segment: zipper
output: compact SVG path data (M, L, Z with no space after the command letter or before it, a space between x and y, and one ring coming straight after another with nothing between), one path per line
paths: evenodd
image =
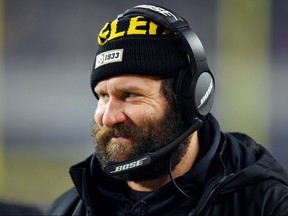
M144 216L145 214L146 209L147 207L147 203L143 200L139 201L141 202L141 205L139 213L140 216Z
M219 183L215 186L214 187L209 194L207 198L200 207L193 215L195 216L202 211L212 196L215 192L217 188L218 189L220 187L220 183ZM189 215L190 216L192 216L191 212Z

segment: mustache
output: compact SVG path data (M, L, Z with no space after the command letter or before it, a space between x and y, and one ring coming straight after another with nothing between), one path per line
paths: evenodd
M92 129L94 138L95 136L96 141L99 140L106 142L107 142L113 137L120 137L131 138L140 133L144 133L142 129L135 126L131 126L124 123L116 125L115 125L111 127L105 127L107 126L100 127L99 125L95 124L94 123L93 130Z

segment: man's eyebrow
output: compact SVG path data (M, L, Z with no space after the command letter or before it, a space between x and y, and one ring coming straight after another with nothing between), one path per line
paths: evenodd
M122 91L142 91L144 86L142 87L138 85L132 85L134 84L127 86L118 88Z
M102 90L96 87L93 88L95 89L93 89L95 93L98 93Z
M143 90L145 86L143 85L135 85L131 84L131 85L124 86L120 86L116 88L116 91L120 91L125 92L134 91L138 92L139 91L143 91ZM100 94L106 92L106 90L100 87L96 88L98 87L95 87L94 90L96 94Z

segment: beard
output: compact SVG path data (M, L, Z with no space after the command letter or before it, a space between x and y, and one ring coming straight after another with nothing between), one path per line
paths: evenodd
M155 120L151 118L148 118L144 120L143 126L140 127L132 123L122 123L109 127L102 127L98 126L93 118L92 131L92 135L95 146L95 154L102 168L103 169L108 162L121 162L147 153L156 151L164 147L173 141L185 131L185 126L180 114L172 109L168 109L165 115L160 119ZM138 182L156 179L168 174L172 152L160 158L155 162L149 165L115 175L114 177L119 180L126 181L131 181ZM188 142L187 140L180 144L172 159L172 169L177 165L187 150ZM110 139L114 137L124 137L123 143L120 141L114 142Z

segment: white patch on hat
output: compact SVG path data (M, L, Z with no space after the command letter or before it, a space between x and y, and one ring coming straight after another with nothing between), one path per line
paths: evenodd
M123 54L123 50L125 49L114 49L116 50L111 50L101 53L96 56L95 69L101 66L106 64L118 62L122 62Z

